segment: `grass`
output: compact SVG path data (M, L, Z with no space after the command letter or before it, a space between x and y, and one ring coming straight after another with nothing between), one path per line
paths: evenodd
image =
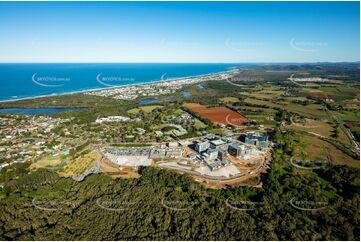
M297 130L302 131L311 132L327 137L331 137L332 134L334 129L332 124L328 122L319 121L319 120L306 119L304 123L296 122L298 121L294 119L295 124L287 125L287 128L290 128L297 131Z
M138 112L142 111L146 113L149 113L153 111L153 110L157 108L161 108L164 106L155 105L151 105L153 106L144 106L137 108L132 109L127 111L128 113L133 114L140 113Z
M301 92L308 94L315 93L320 93L336 101L337 102L347 100L351 100L357 98L359 98L359 92L360 90L358 86L345 85L343 86L337 85L339 86L329 86L325 87L325 86L317 88L303 88L302 87Z
M278 98L285 94L285 91L278 89L272 89L269 87L267 87L267 88L253 92L240 92L239 94L243 96L246 96L251 98L262 99L271 100L277 98Z
M207 127L208 126L201 121L197 119L196 119L194 124L197 130L198 129L202 129Z
M300 101L305 101L308 99L305 97L301 97L301 96L299 97L295 96L296 97L291 96L293 97L281 97L284 99L289 102Z
M358 96L359 98L359 88L354 86L337 86L335 87L321 87L320 90L324 92L327 95L336 101L340 101L349 99L353 99Z
M38 161L30 165L29 169L37 169L47 167L54 167L60 165L62 161L60 156L55 157L51 156L47 156L45 157L44 157Z
M289 112L295 113L305 117L311 118L324 119L329 119L329 117L325 111L322 105L316 104L304 105L292 103L285 104L283 105L276 103L273 102L260 100L252 98L247 98L243 101L251 105L263 105L272 108L282 108L288 111Z
M345 111L341 110L343 111L333 111L333 112L340 120L345 121L358 122L360 119L360 112L359 110L351 111Z
M294 119L295 124L287 125L286 127L294 130L310 132L315 133L328 138L334 138L335 129L333 124L329 122L320 121L318 120L306 119L304 123L297 123ZM351 141L350 140L347 135L342 128L339 127L338 130L339 136L337 140L347 145L352 145Z
M263 105L273 108L273 107L275 108L279 108L283 105L276 104L268 101L260 100L253 98L247 98L243 101L251 105Z
M234 97L223 97L225 98L221 98L220 100L225 103L232 103L237 102L240 100L238 98Z
M334 164L338 164L340 165L344 164L355 167L359 167L359 160L356 160L335 147L335 146L314 136L308 135L302 135L302 140L307 144L304 150L307 160L326 160ZM301 159L300 151L296 151L295 159Z
M351 141L349 137L346 133L344 129L344 128L339 127L338 129L339 135L340 136L336 139L343 143L347 145L353 146L353 142Z

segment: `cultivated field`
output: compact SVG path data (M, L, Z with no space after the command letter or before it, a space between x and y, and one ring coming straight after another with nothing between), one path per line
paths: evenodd
M85 171L95 164L97 160L100 160L101 156L98 152L94 150L89 153L79 157L72 161L64 167L64 169L60 172L59 173L60 176L67 176L65 177L71 176L75 176L83 174Z
M248 122L248 119L245 117L236 112L224 107L220 107L208 108L207 107L197 103L189 103L184 105L185 107L194 111L200 115L208 119L217 124L230 125L243 125Z

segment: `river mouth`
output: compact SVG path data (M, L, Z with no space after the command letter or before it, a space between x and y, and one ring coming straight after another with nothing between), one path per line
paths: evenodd
M41 115L50 114L54 114L66 112L71 111L79 110L79 108L1 108L0 110L0 114L15 114L30 115L43 114Z

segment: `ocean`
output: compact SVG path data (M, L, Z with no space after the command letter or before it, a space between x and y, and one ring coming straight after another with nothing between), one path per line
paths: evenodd
M0 94L0 101L11 100L41 96L69 93L101 88L108 88L110 87L144 83L163 80L222 72L231 70L233 67L246 66L247 64L167 64L163 63L151 64L134 63L102 64L88 63L80 64L0 64L0 81L1 85Z

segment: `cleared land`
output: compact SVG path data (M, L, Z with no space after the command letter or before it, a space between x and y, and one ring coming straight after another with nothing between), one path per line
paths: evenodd
M187 108L194 111L200 115L210 120L214 123L216 124L231 125L243 125L248 122L248 119L244 116L243 116L236 112L224 107L220 107L208 108L207 107L197 103L189 103L184 105Z
M97 160L100 160L101 156L98 152L93 150L89 153L84 155L77 158L73 161L68 164L64 167L63 171L59 172L59 175L68 177L69 176L75 176L83 174L85 171L95 164Z
M62 162L61 157L59 156L54 157L50 156L45 156L47 157L44 157L38 161L30 165L30 169L36 169L48 167L55 167L61 164Z
M132 178L139 178L140 176L136 169L131 167L122 167L115 164L106 160L107 159L103 159L100 164L101 164L101 172L111 176L113 178L123 178L127 179Z

